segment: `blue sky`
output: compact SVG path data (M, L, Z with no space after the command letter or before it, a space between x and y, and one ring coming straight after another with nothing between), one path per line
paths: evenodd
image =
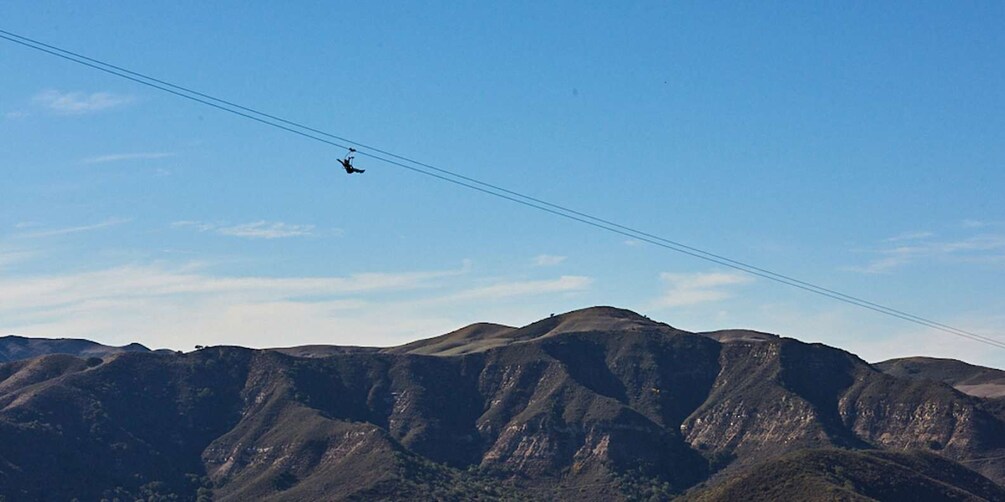
M624 6L580 2L432 3L252 2L90 3L17 1L0 4L2 28L562 205L984 335L1005 338L1005 32L1005 6L999 3L950 4L942 2L747 5L653 2ZM271 346L311 343L393 345L481 321L520 325L554 313L599 304L627 307L684 329L753 328L846 348L869 360L923 354L1005 367L1004 351L804 293L360 157L367 174L348 177L336 167L342 151L5 42L0 56L0 332L188 349L196 343Z

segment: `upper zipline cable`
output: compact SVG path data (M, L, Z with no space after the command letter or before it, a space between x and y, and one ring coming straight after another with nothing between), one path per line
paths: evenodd
M611 232L635 239L829 298L950 334L1005 349L1004 342L834 290L710 252L621 224L530 196L426 163L358 142L318 129L156 78L1 29L0 38L42 52L150 87L304 137L339 148L355 147L360 155L457 185Z

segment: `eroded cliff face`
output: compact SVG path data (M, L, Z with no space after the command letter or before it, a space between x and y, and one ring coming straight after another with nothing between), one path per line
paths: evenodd
M920 449L935 452L945 457L958 461L1000 483L1005 482L1005 462L980 460L998 457L1000 461L1005 453L1005 423L988 409L987 402L961 393L944 384L927 381L911 381L863 372L852 387L840 397L839 412L842 420L857 436L877 447L896 450Z
M415 346L424 351L449 344L450 355L432 356L404 351L349 350L323 351L329 357L305 358L274 352L219 347L190 354L123 354L96 363L59 355L0 367L0 482L0 494L13 498L58 498L80 487L59 482L47 484L46 459L65 455L69 465L101 471L85 496L172 494L193 498L211 493L219 500L391 497L501 496L518 487L524 497L605 499L674 493L789 452L820 447L920 449L960 461L999 482L1005 481L1005 441L1002 419L983 401L940 383L908 380L884 375L856 357L839 349L771 336L700 336L615 310L613 320L595 321L580 312L570 321L559 317L519 329L485 331L493 343L488 350L468 350L455 339L478 344L475 332ZM511 332L517 342L500 339Z
M827 346L806 344L790 339L768 339L755 342L742 341L724 344L720 361L721 369L709 398L681 427L688 444L696 448L729 455L746 464L796 449L835 446L850 448L887 448L897 450L919 449L933 451L952 459L964 461L1005 454L1005 430L1001 420L987 410L984 402L936 382L898 379L881 373L851 354ZM1000 467L983 463L970 466L1000 482L1004 479Z
M785 386L781 378L781 348L778 342L764 343L728 343L722 348L719 364L721 368L708 399L682 423L681 430L687 442L696 449L728 454L740 458L784 451L797 448L830 443L817 411L812 404Z

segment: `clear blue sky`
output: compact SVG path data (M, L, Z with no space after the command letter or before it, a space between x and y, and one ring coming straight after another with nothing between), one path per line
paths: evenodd
M978 333L1005 338L1005 3L871 2L758 4L646 2L630 6L580 2L433 3L253 2L11 2L0 4L2 28L524 193ZM518 325L558 312L599 304L627 307L686 330L750 327L846 348L870 360L918 354L960 358L1005 368L1005 352L847 306L362 158L365 175L345 176L334 161L344 152L11 44L0 43L0 332L188 349L196 343L271 346L310 343L393 345L483 320Z

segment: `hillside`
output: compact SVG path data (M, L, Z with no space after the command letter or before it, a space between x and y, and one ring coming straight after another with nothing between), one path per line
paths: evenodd
M482 323L440 337L390 349L307 347L272 350L214 347L187 354L128 352L87 359L58 354L0 365L0 495L10 500L95 500L105 497L176 497L183 500L282 500L403 498L453 500L521 498L595 500L644 499L729 487L754 466L804 450L836 447L853 450L924 451L960 473L954 489L968 494L998 493L986 487L1005 481L1005 422L985 401L961 393L946 384L888 376L846 351L794 339L735 332L724 339L681 331L625 310L602 307L550 317L519 329ZM863 483L906 469L931 478L919 464L862 453Z
M745 500L789 500L812 501L847 500L911 501L922 500L1005 500L1005 489L967 469L933 454L919 451L902 453L873 450L855 451L828 449L813 449L790 453L769 460L711 489L697 491L685 498L690 501L703 502Z
M517 328L489 323L476 323L438 337L417 341L398 347L389 348L384 351L390 353L448 356L480 352L497 347L507 345L515 340L511 335Z
M121 347L107 346L88 340L63 338L57 339L33 338L11 335L0 337L0 362L6 362L27 359L50 354L66 354L81 357L101 357L115 353L128 352L150 352L148 348L138 343L134 343Z
M667 325L655 322L630 311L611 307L594 307L547 318L524 327L518 328L489 323L477 323L438 337L414 342L398 347L383 350L389 353L449 356L481 352L494 348L545 339L567 333L607 332L616 333L627 333L657 330L669 334L675 334L676 330Z
M903 378L932 380L945 383L964 393L984 398L1000 398L1005 397L1005 371L973 365L958 360L921 357L912 357L890 360L874 364L877 369L891 375Z

